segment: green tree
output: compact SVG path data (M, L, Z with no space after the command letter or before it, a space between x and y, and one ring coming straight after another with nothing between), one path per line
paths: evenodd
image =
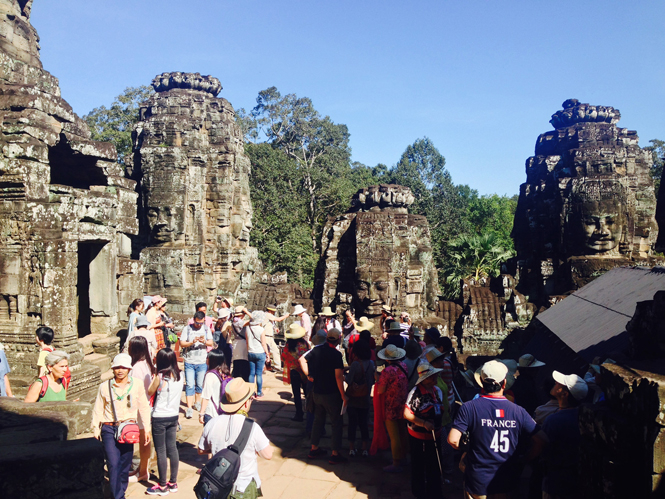
M651 145L644 148L652 153L653 161L653 165L650 172L652 178L654 182L656 197L658 197L659 190L663 172L663 167L665 163L665 141L654 139L649 141Z
M315 253L319 249L321 231L328 216L333 216L344 211L348 205L350 197L354 189L351 179L349 133L346 125L334 123L329 116L322 117L314 108L311 99L290 94L282 96L275 86L259 92L256 105L249 115L239 112L239 121L248 140L255 141L262 137L274 148L282 151L295 162L297 171L291 181L299 185L299 194L306 199L306 222L310 231L310 241L312 249Z
M477 191L470 189L471 195L467 198L468 214L468 218L469 222L473 228L473 232L478 235L491 233L496 235L501 244L507 249L511 250L514 248L513 241L510 235L512 230L513 225L514 215L517 205L518 196L500 196L496 194L478 196Z
M92 139L101 141L110 142L115 145L118 155L118 161L122 162L124 157L131 153L132 147L131 133L134 125L139 121L139 104L147 100L154 91L152 87L144 86L137 87L127 87L122 94L118 96L108 109L104 106L95 108L83 117L90 128Z
M267 271L273 273L284 271L288 272L290 280L306 287L312 287L314 271L318 260L318 255L311 247L309 230L306 217L307 210L306 203L307 199L300 194L299 178L297 164L282 151L266 143L247 143L244 148L252 163L251 188L251 197L254 213L251 237L252 245L256 247Z
M491 233L464 235L449 242L448 253L449 258L444 269L444 274L447 285L443 294L450 298L456 298L459 294L459 283L462 279L473 278L477 280L483 277L495 277L500 274L501 264L514 255L514 251L505 247L497 233Z

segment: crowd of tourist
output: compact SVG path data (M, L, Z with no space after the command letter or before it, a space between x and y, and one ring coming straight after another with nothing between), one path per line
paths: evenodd
M177 492L179 455L176 443L183 389L185 393L184 418L193 418L195 410L203 428L198 451L210 457L237 440L242 441L240 470L230 497L248 499L262 495L256 456L271 459L273 449L259 424L245 424L252 401L263 398L263 374L266 369L281 374L282 381L291 386L295 411L293 421L302 422L310 440L309 460L326 459L335 466L351 459L366 459L382 450L390 450L393 461L382 469L389 474L410 473L411 491L416 498L443 498L443 486L452 483L457 462L464 475L464 494L470 498L509 498L518 486L525 464L531 463L531 497L576 497L579 442L578 406L583 402L602 403L600 359L593 363L585 377L552 371L548 401L539 387L543 363L528 353L517 359L492 359L475 369L459 364L451 339L432 327L421 331L404 312L397 321L386 306L377 324L348 310L341 325L331 308L325 306L313 324L305 307L296 305L292 313L279 316L275 305L251 312L228 298L216 297L210 318L206 303L201 302L178 336L165 307L167 299L157 296L132 301L128 311L128 334L122 350L112 361L113 378L99 386L92 417L93 435L103 443L112 497L122 499L130 481L149 481L149 463L153 445L157 458L158 480L145 491L152 496ZM52 347L55 334L50 327L37 328L35 340L40 349L35 382L29 387L25 402L65 401L70 378L68 353ZM0 396L12 396L7 358L0 348ZM328 420L331 433L330 455L320 444ZM136 470L130 470L135 443L139 448L140 461ZM346 414L348 451L344 451L342 433ZM291 316L296 320L283 331L280 324ZM284 346L278 347L274 337L283 332Z

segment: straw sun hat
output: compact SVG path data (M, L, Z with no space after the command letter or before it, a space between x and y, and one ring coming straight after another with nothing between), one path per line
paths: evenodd
M241 378L233 378L226 386L225 396L221 404L223 411L227 413L236 413L243 405L256 391L255 384L246 382Z
M331 317L335 315L335 311L334 313L331 309L331 307L327 306L328 307L323 307L323 308L319 315L323 316L327 316Z
M360 319L357 323L355 328L357 332L366 331L371 331L374 327L374 323L373 323L365 316L364 316L360 318Z
M420 384L424 380L444 370L440 368L435 368L430 364L426 362L418 364L418 379L415 384Z
M406 355L406 350L396 347L394 344L390 344L379 351L377 355L380 359L388 361L395 361L403 359Z
M288 339L298 339L303 338L306 334L306 330L298 323L294 323L289 326L289 329L285 333L285 337L288 341Z

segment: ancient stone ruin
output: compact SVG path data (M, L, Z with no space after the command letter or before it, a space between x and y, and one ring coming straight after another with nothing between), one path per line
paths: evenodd
M222 87L218 79L198 74L174 72L157 76L152 83L156 92L140 108L140 122L136 125L134 135L134 175L140 182L139 218L141 235L136 241L145 270L145 293L165 295L170 303L170 311L177 313L192 313L196 302L210 300L218 294L235 297L244 304L249 296L252 274L258 265L256 250L249 245L252 214L249 187L250 161L244 153L243 136L236 122L233 108L227 100L216 97Z
M563 102L563 110L557 111L550 121L555 129L540 135L536 144L535 155L526 161L527 181L521 186L513 233L517 254L517 274L520 290L542 303L551 295L557 295L580 287L601 273L617 266L638 262L648 262L656 239L657 229L654 218L655 200L653 185L649 172L652 161L650 153L639 147L637 132L615 126L621 117L619 111L611 107L582 104L574 98Z
M409 312L413 319L417 319L432 314L436 310L439 291L437 274L432 257L432 249L428 223L424 216L408 214L408 208L415 199L409 188L396 185L380 185L362 189L355 194L350 210L345 214L329 220L324 229L322 241L322 255L316 275L314 300L317 307L331 306L340 313L351 306L355 309L357 318L362 315L375 316L380 315L382 305L388 305L396 310Z
M141 294L141 271L139 262L132 260L130 237L137 234L135 182L125 178L113 144L91 141L89 129L61 96L57 79L42 68L39 56L39 37L29 21L31 1L0 0L0 107L4 116L0 138L0 338L15 375L25 376L26 384L35 375L38 352L35 343L35 328L44 323L56 331L55 346L71 353L70 363L74 382L69 394L71 398L90 397L99 385L99 367L83 363L83 347L77 340L91 333L107 334L118 329L126 306L126 295ZM20 384L15 376L13 385L20 394Z

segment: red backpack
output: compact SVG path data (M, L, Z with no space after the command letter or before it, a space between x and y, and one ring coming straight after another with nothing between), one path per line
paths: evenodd
M39 399L44 397L48 389L49 384L49 380L47 376L43 376L38 379L42 382L42 387L39 394ZM71 374L68 368L66 375L62 379L62 384L64 389L67 390L71 381Z

